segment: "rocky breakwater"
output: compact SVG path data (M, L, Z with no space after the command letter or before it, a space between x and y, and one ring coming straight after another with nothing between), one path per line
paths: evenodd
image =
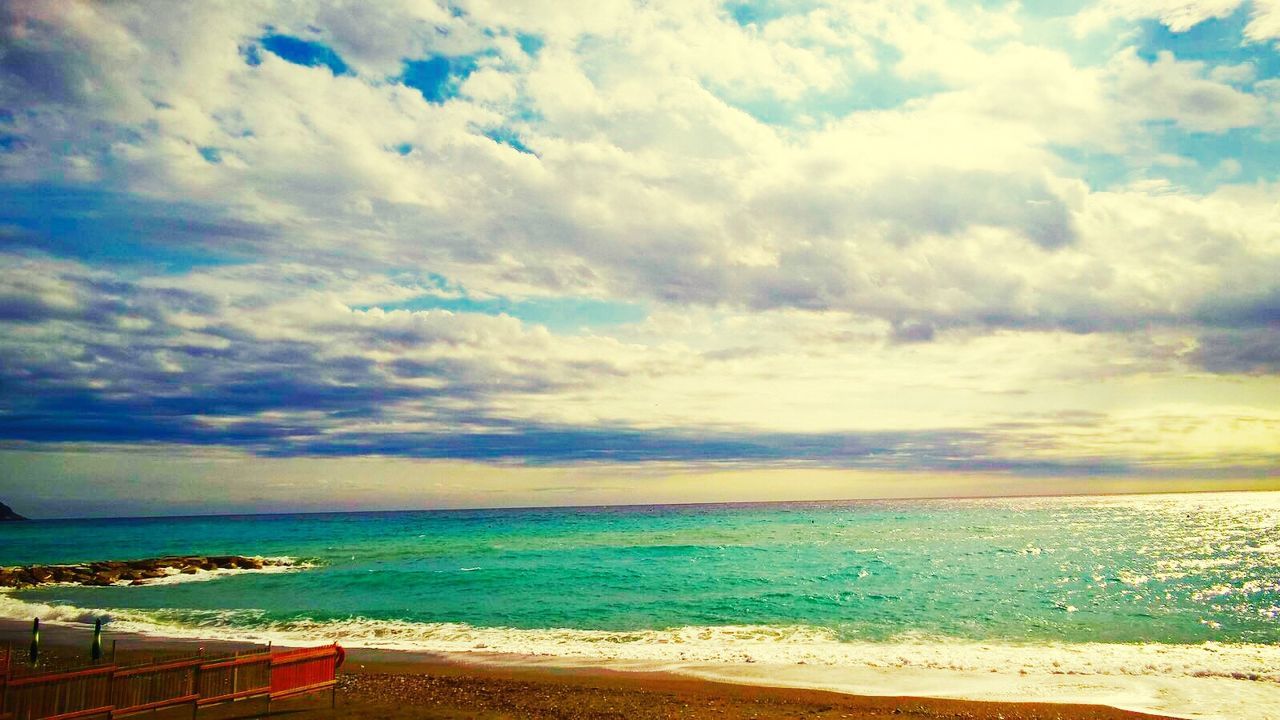
M52 584L70 584L90 586L143 585L156 580L177 575L194 575L204 572L235 570L250 571L293 565L291 560L238 556L167 556L157 558L123 561L104 561L70 565L37 565L0 568L0 587L26 588Z

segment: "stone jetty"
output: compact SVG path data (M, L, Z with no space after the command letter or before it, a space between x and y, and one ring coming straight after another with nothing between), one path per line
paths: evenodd
M0 587L24 588L63 583L90 586L108 586L122 584L143 585L153 580L179 574L191 575L206 571L225 570L261 570L268 567L288 566L293 564L287 560L239 556L167 556L155 558L123 561L102 561L71 565L37 565L0 568Z

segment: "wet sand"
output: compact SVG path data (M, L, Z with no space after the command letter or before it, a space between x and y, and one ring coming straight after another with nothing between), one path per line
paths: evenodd
M857 696L824 691L717 683L667 674L574 669L500 668L443 662L358 662L341 677L337 708L307 711L306 718L536 718L652 720L678 718L756 718L760 720L780 720L784 718L892 718L1040 720L1147 718L1158 717L1097 706L1026 703L998 703L922 698Z
M423 653L352 649L341 671L334 709L328 692L274 706L288 717L326 719L421 718L495 720L525 718L547 719L636 720L683 718L748 718L778 720L785 718L898 718L1022 720L1128 719L1161 717L1093 705L991 702L926 698L862 696L815 690L720 683L664 673L553 667L542 665L497 665L466 663ZM116 661L122 664L191 654L202 648L208 654L222 654L256 647L240 642L179 640L107 632L104 644L109 654L115 640ZM91 632L87 629L48 625L42 628L42 666L49 668L74 666L86 663ZM26 623L0 620L0 641L25 655L30 629ZM227 707L201 712L201 717L241 715ZM255 715L265 709L246 704L238 710Z

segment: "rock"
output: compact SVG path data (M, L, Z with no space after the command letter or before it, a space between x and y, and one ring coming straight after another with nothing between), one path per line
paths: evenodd
M0 522L11 521L24 521L28 519L18 514L5 504L0 501Z
M61 583L70 582L77 582L85 576L86 574L82 568L71 567L67 566L53 566L49 568L52 577L52 581Z
M140 585L151 579L161 578L176 572L189 575L220 568L254 570L270 566L288 565L287 562L240 556L167 556L160 558L153 558L125 561L98 561L77 565L35 565L24 567L0 567L0 587L24 588L53 583L70 583L91 586L109 586L124 582L130 585Z

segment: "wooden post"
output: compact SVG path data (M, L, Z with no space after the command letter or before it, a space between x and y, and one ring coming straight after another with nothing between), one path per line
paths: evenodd
M201 684L200 679L202 665L197 664L194 668L192 674L192 693L198 696L201 692ZM192 711L191 720L197 720L198 716L200 702L199 697L192 701Z
M102 642L102 620L99 616L95 621L95 627L91 647L91 660L95 663L100 661L103 653Z
M117 639L113 639L112 643L111 656L111 663L115 664L117 656L116 654L117 650Z
M39 653L39 626L40 622L38 617L33 619L32 636L29 653L30 663L33 667L38 663Z

